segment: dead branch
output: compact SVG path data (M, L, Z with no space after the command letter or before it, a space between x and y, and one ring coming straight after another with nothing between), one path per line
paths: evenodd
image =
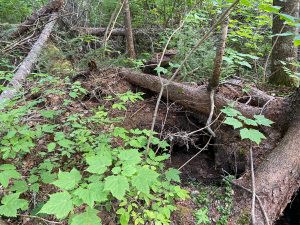
M31 71L39 56L44 45L48 39L57 19L58 15L58 13L53 13L50 18L49 23L45 25L45 27L40 35L38 39L33 46L31 50L25 59L24 59L19 68L16 72L13 78L9 84L8 83L8 87L12 89L3 91L0 96L0 103L2 103L6 100L12 99L16 94L22 86L22 85L26 78L31 72Z
M12 33L12 37L15 37L20 36L30 29L31 26L40 18L51 13L56 12L63 6L64 2L64 0L53 0L48 4L46 5L37 11L32 14L29 18L20 25L16 31Z

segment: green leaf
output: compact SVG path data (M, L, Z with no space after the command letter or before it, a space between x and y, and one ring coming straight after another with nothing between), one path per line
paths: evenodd
M163 74L165 74L169 71L167 69L163 67L157 66L154 70L156 71L158 75Z
M89 184L87 188L83 188L81 187L75 190L74 193L77 196L85 203L91 207L93 207L95 202L99 202L99 203L107 201L107 197L108 193L107 191L104 191L104 184L99 182L97 182Z
M56 147L56 143L54 142L52 142L47 145L48 152L52 152L55 148Z
M243 140L244 139L248 139L258 144L263 140L261 139L266 139L266 138L260 131L253 129L249 129L245 128L240 130L241 139Z
M226 117L225 122L224 120L224 124L230 125L233 126L234 129L241 128L243 125L240 121L234 118L230 117Z
M102 225L101 220L98 216L99 211L96 210L88 207L84 213L78 214L74 216L71 220L71 221L70 225Z
M4 196L1 201L2 205L0 207L0 215L2 215L8 217L16 217L17 215L17 211L18 209L25 210L28 208L28 203L27 201L23 199L19 199L19 193L14 193L16 194L12 194Z
M74 168L69 172L63 172L59 171L58 176L58 180L55 181L51 184L53 184L63 190L71 190L75 188L78 184L81 179L81 175L79 171Z
M103 151L99 153L99 154L86 157L87 164L90 166L86 169L86 170L91 173L102 174L108 169L106 168L112 164L112 158L111 153L110 153L106 151Z
M4 188L8 187L9 181L11 179L17 179L21 178L21 174L20 173L16 171L16 167L10 164L4 164L0 166L0 184L3 185Z
M134 174L135 174L137 170L136 169L133 165L125 165L123 168L122 175L129 177L130 177Z
M69 213L73 210L73 206L71 196L68 192L61 192L57 193L50 195L50 199L48 201L42 208L39 212L40 213L51 214L55 215L58 219L63 219L68 216Z
M239 119L243 121L246 125L255 126L257 126L258 125L256 121L248 118L244 116L238 116Z
M139 151L135 149L131 149L129 150L125 150L120 152L118 156L124 165L135 165L141 162L141 153L137 152Z
M266 116L260 115L254 115L254 119L255 118L257 123L260 125L266 126L270 127L274 122L266 118L264 117Z
M165 173L167 180L170 181L180 182L180 175L179 177L180 171L178 170L173 168L169 168L171 169L168 169Z
M242 114L237 110L234 109L230 107L226 107L220 111L222 112L228 116L234 117Z
M129 189L129 185L128 180L126 177L122 176L118 175L120 176L110 176L106 178L105 179L105 186L104 190L110 191L114 197L115 197L119 200L121 200L124 198L126 191L130 190Z
M269 4L261 4L259 7L260 9L265 11L267 12L274 13L278 13L281 7L279 6L273 6Z
M28 190L28 186L26 182L22 180L17 180L19 181L15 181L13 186L10 189L10 191L14 191L18 193L23 193L27 191Z
M296 46L300 46L300 35L296 35L294 39L294 45Z
M138 172L136 176L132 178L132 185L137 188L137 190L146 194L149 194L151 185L156 182L159 175L158 173L150 169L146 168L141 168Z

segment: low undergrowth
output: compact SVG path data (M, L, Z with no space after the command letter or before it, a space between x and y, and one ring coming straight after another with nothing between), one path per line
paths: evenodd
M123 118L110 116L107 108L103 106L83 111L74 107L87 92L77 81L71 85L67 79L62 83L60 79L47 75L37 74L31 79L37 83L30 93L26 93L27 99L17 98L1 109L0 118L1 130L0 155L1 159L0 172L0 196L1 200L0 209L0 214L11 221L15 218L22 217L28 217L32 219L66 221L71 225L82 224L101 224L108 219L122 225L129 224L170 224L171 213L176 209L174 200L188 198L188 192L179 186L180 179L178 170L171 168L165 170L164 163L169 157L168 151L169 144L153 136L152 141L152 149L146 151L148 137L153 134L148 130L133 129L127 130L120 125ZM142 99L142 93L128 92L106 97L106 101L111 102L110 106L115 110L126 110L126 106ZM60 105L50 106L49 100L55 102L56 97L62 100ZM155 154L159 150L159 155Z

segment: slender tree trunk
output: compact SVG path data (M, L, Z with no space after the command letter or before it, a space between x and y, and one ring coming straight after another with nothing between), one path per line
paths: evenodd
M129 56L129 57L134 59L136 56L134 44L132 28L131 24L131 20L130 9L129 0L124 0L124 16L125 30L125 34L127 42L127 49Z
M22 86L22 85L26 78L31 72L31 71L39 56L44 45L48 39L57 19L58 15L58 13L54 12L56 13L53 13L49 20L49 23L47 23L38 40L36 41L31 50L27 56L23 61L8 86L11 89L3 91L0 96L0 105L6 100L12 99L17 93Z
M274 36L272 40L274 47L272 51L271 70L271 75L269 79L270 83L278 85L282 85L293 86L294 84L293 79L289 75L284 69L284 67L288 68L292 73L296 71L296 66L290 64L297 61L297 48L293 42L293 36ZM289 0L285 1L279 0L273 0L273 5L282 7L280 12L298 18L299 14L299 8L300 0ZM277 15L273 15L273 34L286 33L288 32L293 33L297 33L297 28L285 24L283 20ZM283 66L282 62L286 62L287 64Z
M221 26L221 33L220 38L219 45L217 49L214 64L214 70L208 86L208 90L212 90L217 88L219 84L219 81L221 73L222 64L224 52L225 52L226 42L228 32L229 18L227 17L223 22Z

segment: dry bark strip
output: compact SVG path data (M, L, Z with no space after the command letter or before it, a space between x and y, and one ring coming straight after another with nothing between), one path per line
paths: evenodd
M37 41L36 41L31 50L25 59L24 59L19 68L16 72L13 78L9 84L8 85L9 89L2 92L0 96L0 103L2 103L6 100L12 99L16 94L22 86L22 85L26 78L31 72L32 69L34 65L37 61L40 54L44 46L50 35L53 28L58 17L58 13L54 12L51 16L48 23L45 26Z
M20 25L16 31L12 33L12 37L15 37L20 36L30 29L31 26L40 18L45 15L50 14L57 11L63 6L64 2L64 0L52 0L46 5L37 11L32 14L29 18Z
M206 86L200 86L194 87L180 83L175 82L171 82L165 89L163 96L191 110L205 115L209 115L210 111L210 98L209 93ZM159 77L146 74L129 69L121 69L119 72L127 81L133 84L152 91L157 93L160 91L161 85ZM275 122L279 122L282 117L280 116L283 112L283 108L284 102L282 99L273 99L272 104L268 104L265 108L263 112L264 115ZM262 108L250 106L242 103L236 102L235 106L244 116L251 117L254 115L261 113ZM232 100L226 98L220 94L216 94L215 99L215 104L217 111L228 105ZM163 83L167 83L167 79L163 79Z

